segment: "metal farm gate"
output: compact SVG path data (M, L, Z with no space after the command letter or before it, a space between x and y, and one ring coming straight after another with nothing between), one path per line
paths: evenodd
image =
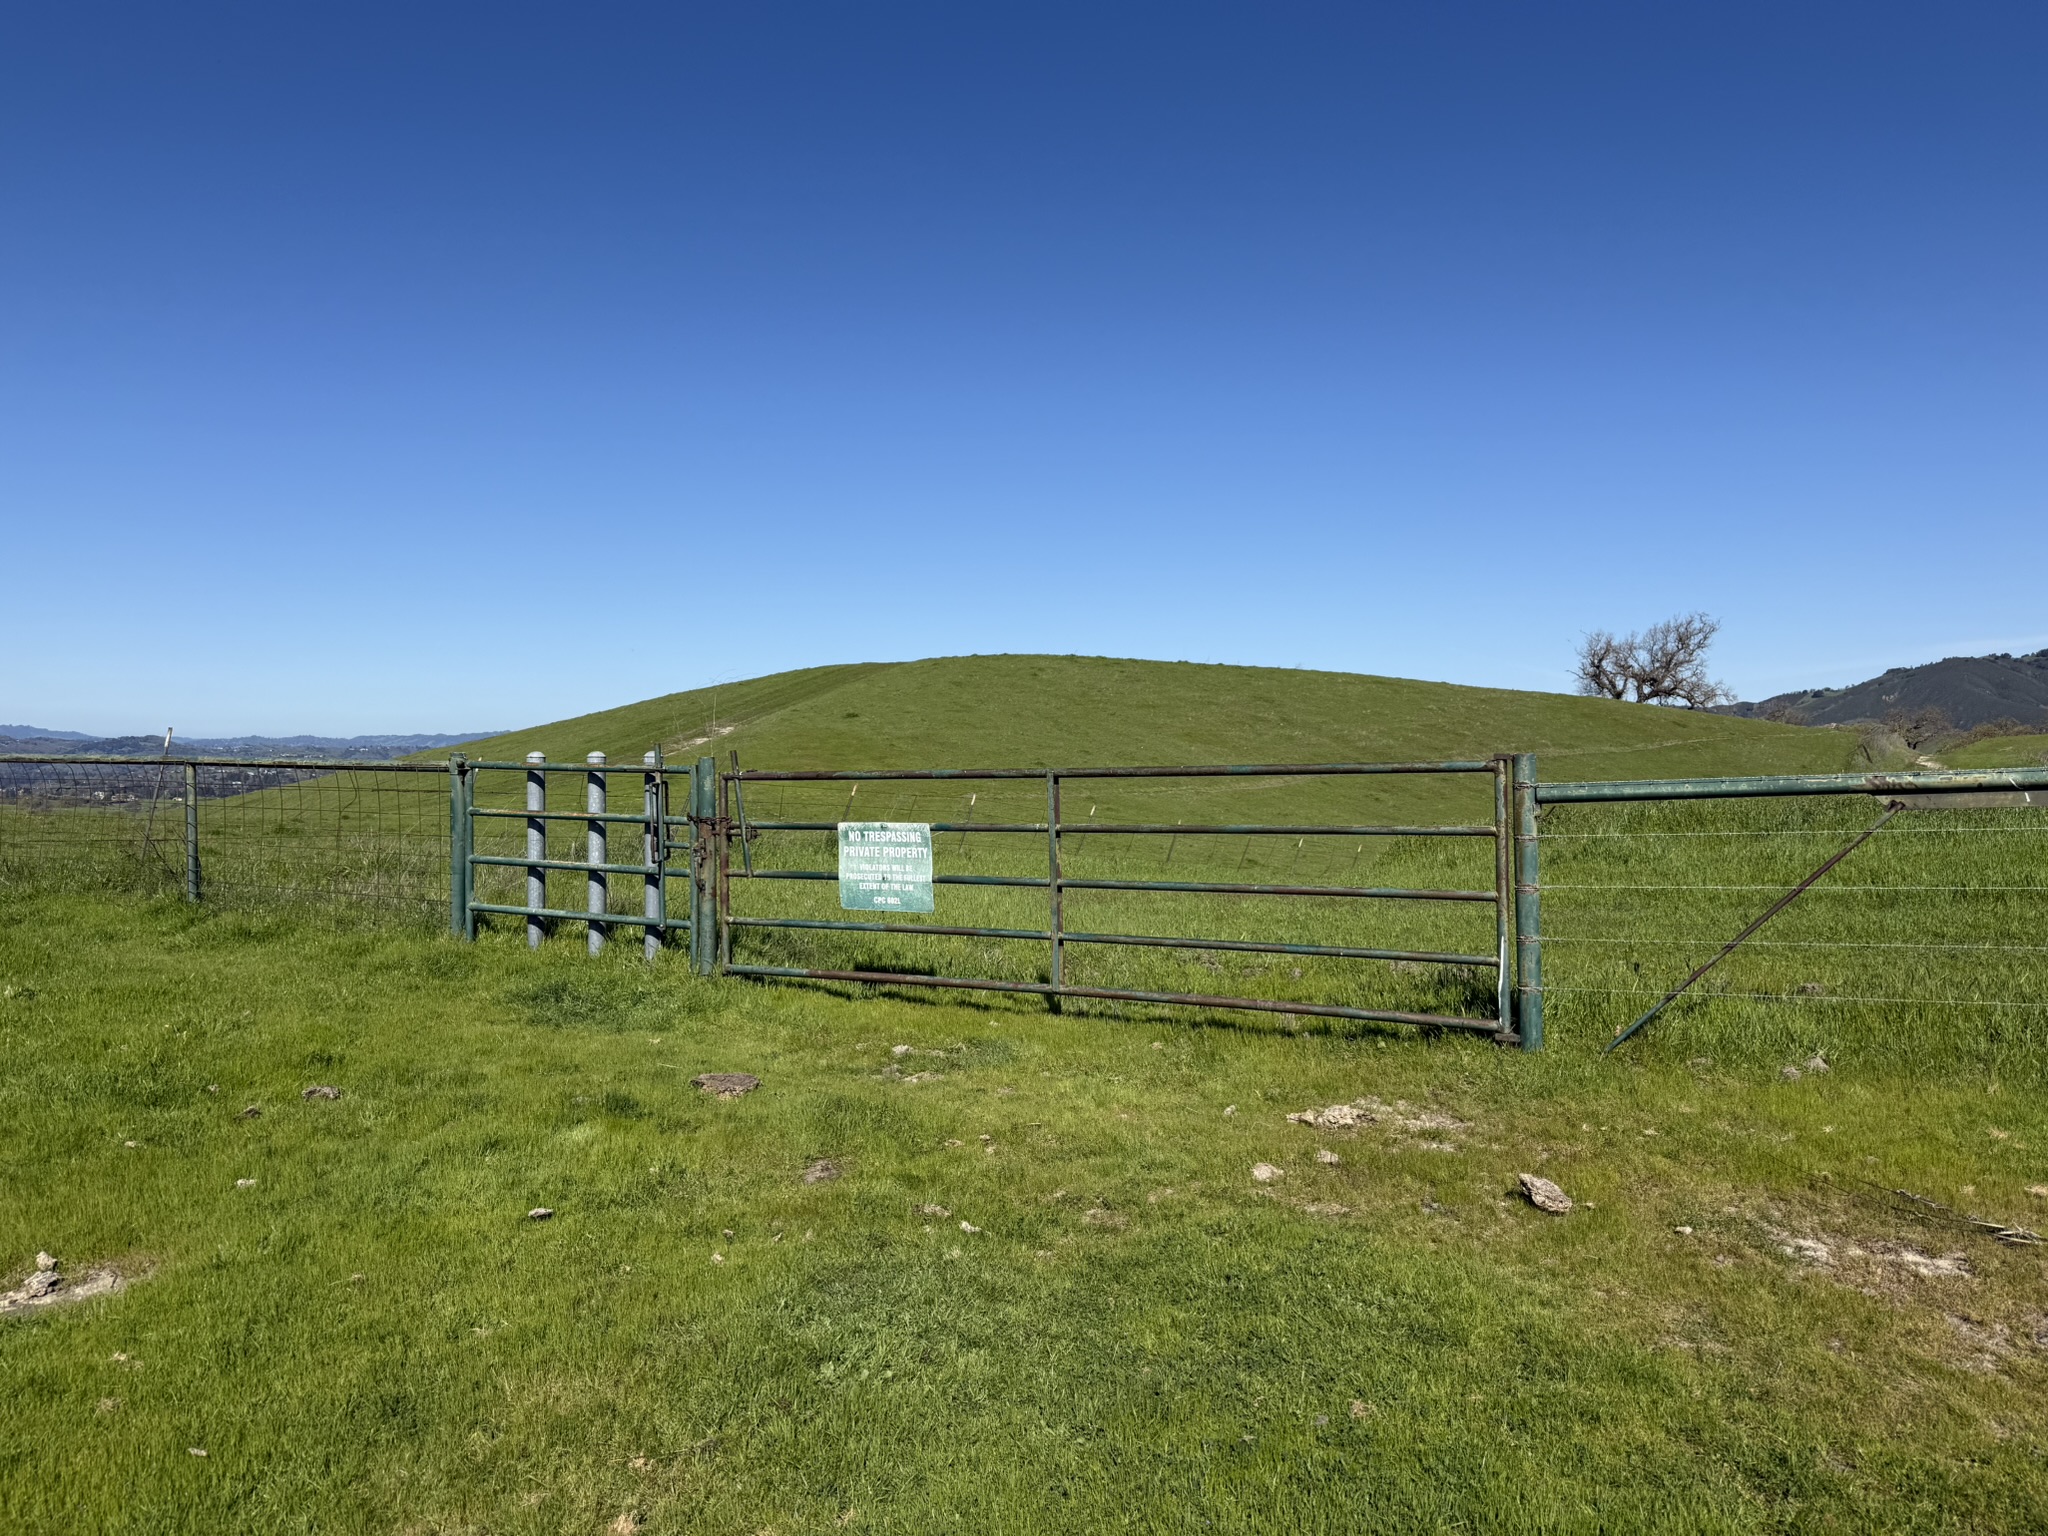
M1540 1045L1540 1028L1518 1029L1512 987L1517 911L1515 809L1533 813L1526 791L1517 799L1512 758L1413 764L1318 764L1050 769L775 771L734 769L720 775L715 819L717 968L731 975L1036 994L1056 1009L1064 997L1248 1011L1474 1031L1533 1050ZM755 852L772 835L832 833L847 820L749 818L747 789L800 784L850 786L849 808L863 783L1043 786L1043 820L937 820L927 823L930 835L1042 840L1042 872L932 874L932 885L1044 893L1043 921L1028 927L894 922L739 912L735 888L773 882L838 883L834 869L768 867ZM1068 786L1135 780L1367 778L1386 775L1483 776L1491 780L1491 816L1484 822L1457 825L1105 822L1074 818L1062 802ZM1267 839L1490 839L1492 876L1484 889L1202 880L1125 879L1075 875L1064 852L1077 839L1128 838L1166 840L1168 861L1179 839L1246 838ZM1229 953L1491 970L1490 1016L1426 1012L1319 1001L1076 983L1068 974L1067 950L1077 946ZM1292 899L1296 902L1474 904L1492 908L1491 942L1484 952L1077 929L1067 923L1067 896L1078 891ZM1045 946L1042 980L954 974L924 966L886 969L762 963L734 953L735 940L770 931L870 935L910 940L952 938ZM1533 892L1527 918L1533 935Z

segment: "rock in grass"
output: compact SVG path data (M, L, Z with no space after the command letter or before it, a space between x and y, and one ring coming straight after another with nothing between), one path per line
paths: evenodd
M16 1294L22 1299L34 1299L51 1295L62 1288L65 1280L53 1267L49 1269L41 1269L27 1278Z
M807 1166L801 1176L801 1182L806 1185L812 1185L837 1179L841 1176L841 1170L829 1159L817 1159Z
M240 1118L253 1119L261 1116L262 1111L259 1105L252 1104L245 1107L240 1113Z
M1314 1108L1287 1115L1287 1121L1322 1128L1349 1128L1370 1122L1370 1116L1363 1114L1357 1105L1339 1104L1321 1108Z
M1566 1214L1574 1208L1574 1202L1555 1182L1526 1172L1517 1177L1522 1191L1532 1204L1544 1211L1554 1214Z
M1266 1183L1272 1182L1284 1176L1284 1171L1268 1163L1262 1162L1254 1165L1251 1170L1251 1176L1255 1182Z
M551 1219L555 1213L552 1208L542 1207L537 1207L530 1210L527 1214L527 1218L531 1221L545 1221Z
M341 1089L331 1085L314 1085L302 1090L302 1098L309 1100L339 1100L342 1096Z
M1823 1055L1818 1052L1804 1064L1806 1072L1817 1074L1826 1074L1831 1070L1830 1065L1826 1060Z
M1803 1075L1799 1067L1788 1065L1781 1069L1780 1076L1783 1081L1799 1081Z
M56 1260L46 1252L36 1254L37 1269L17 1288L0 1294L0 1315L9 1315L87 1299L120 1290L124 1282L119 1273L111 1268L94 1269L75 1281L63 1275Z
M745 1073L723 1073L716 1072L700 1074L692 1079L692 1085L724 1101L733 1100L757 1088L761 1084L757 1076Z

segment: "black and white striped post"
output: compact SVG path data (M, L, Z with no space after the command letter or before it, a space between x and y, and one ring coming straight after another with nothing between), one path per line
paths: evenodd
M585 760L588 765L586 811L589 816L587 839L587 862L590 867L587 879L588 953L594 957L603 951L608 927L602 920L608 906L606 815L606 755L602 752L590 752Z
M526 831L526 855L532 862L526 871L526 906L531 910L527 918L527 941L530 949L538 949L544 940L547 920L537 914L546 907L546 870L544 865L547 843L545 812L546 808L547 774L541 765L545 763L545 752L532 752L527 755L526 809L529 814Z

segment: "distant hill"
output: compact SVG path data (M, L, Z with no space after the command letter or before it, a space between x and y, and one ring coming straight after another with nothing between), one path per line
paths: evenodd
M460 734L367 735L344 738L309 735L282 737L244 736L229 738L173 738L172 754L244 758L254 761L285 757L307 757L352 761L389 761L442 747L459 745L499 733L473 732ZM157 757L164 751L162 734L107 737L27 726L0 726L0 753L32 753L52 755L87 755L128 758Z
M1723 712L1737 716L1780 720L1815 726L1880 722L1892 715L1937 711L1962 731L2007 718L2028 725L2048 725L2048 649L2026 655L1995 654L1981 657L1954 657L1916 667L1892 668L1876 678L1846 688L1805 690L1724 707Z

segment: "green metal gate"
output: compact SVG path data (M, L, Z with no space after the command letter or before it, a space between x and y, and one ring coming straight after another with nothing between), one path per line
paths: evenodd
M637 768L610 764L602 753L591 753L583 763L556 763L535 752L521 762L451 760L451 929L464 938L474 938L479 913L525 917L529 945L536 948L559 924L582 924L591 954L600 952L617 929L639 929L649 958L677 938L687 941L695 970L710 973L717 953L713 884L721 832L716 822L716 763L706 756L687 766L669 766L652 750ZM493 900L479 894L479 882L502 870L524 874L524 900ZM523 782L523 806L478 803L492 798L490 776L518 774ZM549 900L550 879L583 876L585 901L580 908ZM584 857L551 857L550 831L558 827L583 833ZM498 852L489 829L523 823L525 848ZM615 903L612 878L641 882L642 898L638 912ZM561 808L549 789L559 779L583 783L582 807ZM616 809L620 788L629 790L637 773L640 793L637 809ZM614 836L638 840L638 858L615 857ZM672 884L682 883L681 901L672 901ZM680 789L684 814L675 814L676 789Z
M715 908L718 922L718 968L727 974L1041 995L1055 1008L1066 997L1298 1015L1474 1031L1533 1050L1541 1044L1540 1023L1518 1028L1512 982L1517 949L1516 812L1532 815L1525 788L1518 797L1514 760L1504 756L1485 760L1412 764L1316 764L1048 769L777 771L736 769L719 775L716 844ZM776 882L838 882L837 870L756 867L755 841L770 833L833 833L837 821L748 818L745 793L775 784L842 783L852 787L848 805L863 783L935 780L965 784L1037 781L1045 787L1043 821L930 821L930 833L1044 839L1044 874L934 874L934 886L1004 887L1045 892L1044 926L1001 927L742 914L733 907L736 884ZM1176 839L1199 836L1489 839L1493 878L1488 889L1443 889L1225 881L1120 880L1076 877L1065 868L1062 848L1071 838L1108 836ZM1484 824L1438 825L1099 823L1063 811L1063 790L1098 780L1363 777L1380 775L1471 775L1491 778L1493 815ZM1114 946L1486 968L1494 971L1491 1018L1352 1006L1335 1003L1076 984L1065 971L1070 946ZM1121 891L1373 902L1486 904L1494 910L1493 944L1487 953L1075 930L1065 920L1066 895L1078 891ZM733 954L734 940L765 929L1012 942L1046 946L1045 979L1036 981L892 970L761 964Z

